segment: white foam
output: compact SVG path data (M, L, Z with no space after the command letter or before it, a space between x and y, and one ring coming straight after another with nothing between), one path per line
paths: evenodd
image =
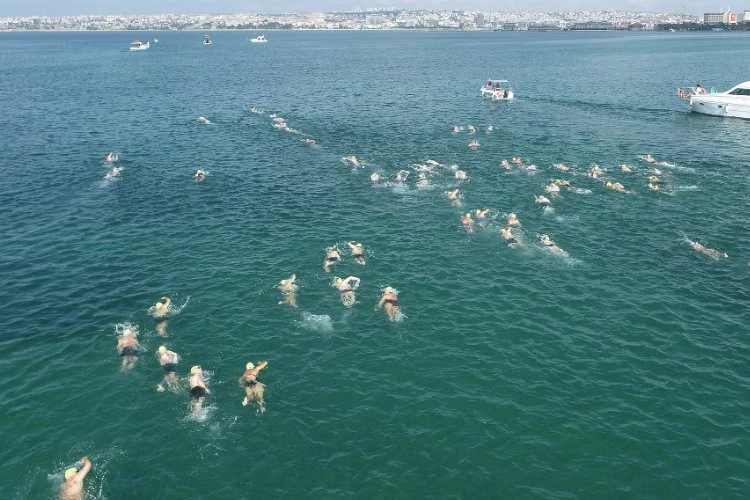
M328 333L333 332L334 329L331 317L327 315L314 314L307 312L302 312L302 321L297 321L298 325L305 329L317 332Z

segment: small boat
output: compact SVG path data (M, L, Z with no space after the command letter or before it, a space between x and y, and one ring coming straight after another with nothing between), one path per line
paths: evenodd
M480 95L483 97L487 97L494 101L508 101L514 99L514 93L508 80L502 79L488 79L487 83L480 88Z
M203 42L204 45L211 45L212 43L211 37L208 35L204 35Z
M250 39L250 42L255 43L265 43L268 41L267 40L264 35L260 35L258 36Z
M693 88L678 88L678 95L689 102L690 107L693 112L715 116L737 117L741 118L750 119L750 81L746 81L735 86L728 90L723 92L707 91L698 85Z
M133 40L135 41L131 42L129 50L132 51L141 51L146 50L150 47L150 43L148 42L143 43L138 40Z

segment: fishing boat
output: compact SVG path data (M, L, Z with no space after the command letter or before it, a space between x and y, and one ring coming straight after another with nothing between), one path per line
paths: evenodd
M514 99L514 93L509 80L501 79L488 79L486 84L480 88L480 94L482 97L486 97L494 101L508 101Z
M203 41L203 45L211 45L212 43L211 37L208 35L204 35Z
M746 81L735 86L724 92L717 92L712 89L707 91L698 85L692 88L683 87L678 89L678 95L689 102L690 107L693 112L715 116L737 117L741 118L750 119L750 81Z
M264 35L260 35L258 36L250 39L250 42L255 43L265 43L268 41L267 40Z
M143 43L138 40L133 40L135 41L131 42L129 50L132 51L141 51L146 50L150 47L150 43L148 42Z

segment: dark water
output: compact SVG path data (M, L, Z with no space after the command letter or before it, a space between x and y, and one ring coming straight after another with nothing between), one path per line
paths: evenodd
M1 34L0 211L2 290L0 360L4 381L0 491L8 498L54 498L65 467L87 453L94 463L86 489L95 498L572 498L747 498L749 490L748 275L750 121L692 115L675 88L699 83L722 90L748 78L750 48L747 36L609 33L269 32L267 45L247 42L259 33L217 32L212 47L201 46L202 33L158 33L159 43L142 53L127 52L133 33ZM200 363L210 374L207 412L192 417L187 394L154 391L163 374L154 356L161 343L181 354L180 377ZM448 168L430 176L430 187L418 188L414 172L403 186L372 186L373 170L392 180L397 171L430 159L469 172L461 206L451 206L442 193L456 184ZM248 361L265 360L266 414L242 405L237 379ZM120 372L115 326L129 322L139 327L143 353L135 370ZM347 254L329 275L321 269L325 247L355 239L367 245L367 266L358 266ZM488 77L512 79L518 100L505 106L481 100L478 89ZM397 288L405 320L394 324L373 308L386 284ZM346 310L330 283L332 275L361 277L357 305ZM157 335L147 309L165 293L175 300L165 339ZM461 229L460 213L489 206L497 221L469 236ZM512 210L522 219L524 248L509 249L497 232ZM556 177L569 180L579 191L563 191L546 213L533 200ZM296 271L300 288L297 309L278 306L277 282ZM584 175L596 162L631 193L616 193ZM499 162L517 155L538 167L537 174L499 168ZM649 152L661 170L662 191L648 190ZM692 250L685 237L730 255L715 261ZM120 177L106 181L108 151L119 152ZM567 254L551 255L537 241L547 233ZM269 113L282 115L297 134L273 129ZM349 154L365 160L367 167L351 169L340 161ZM198 167L210 172L205 183L191 180ZM552 169L560 161L573 169L568 175ZM478 130L451 134L454 124Z

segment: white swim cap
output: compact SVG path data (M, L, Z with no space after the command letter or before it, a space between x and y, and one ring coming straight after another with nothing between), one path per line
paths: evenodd
M252 362L248 362L246 365L246 370L251 370L255 368L255 366Z

